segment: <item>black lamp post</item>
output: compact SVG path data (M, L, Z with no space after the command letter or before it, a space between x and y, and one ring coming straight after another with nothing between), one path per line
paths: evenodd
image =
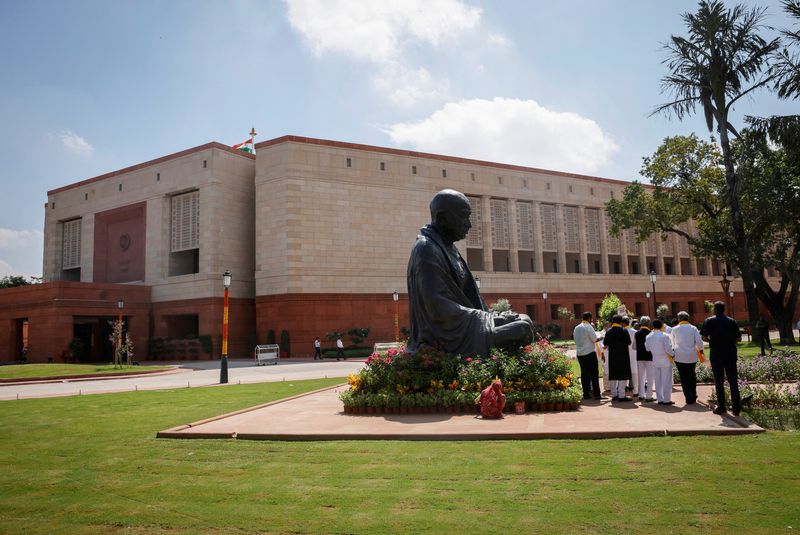
M655 271L651 271L649 275L652 286L653 304L653 317L657 316L658 312L657 304L656 291L656 287L657 277Z
M396 289L392 294L394 305L394 323L395 341L398 342L399 340L399 302L399 295Z
M543 316L545 320L545 322L548 320L549 312L547 308L547 300L548 294L546 289L542 291L543 303Z
M651 294L650 290L645 292L646 299L648 306L648 313L652 319L653 316L652 313L650 298Z
M223 305L223 321L222 344L222 350L220 374L220 384L224 384L228 383L228 321L229 299L229 288L231 284L231 272L227 269L223 275L224 296Z
M731 281L727 277L727 271L723 269L723 279L719 281L722 288L724 298L727 302L729 295L729 290Z
M123 330L123 313L124 303L123 299L119 299L117 303L118 309L118 329L117 344L115 358L115 363L122 367L121 352L123 336L122 332Z

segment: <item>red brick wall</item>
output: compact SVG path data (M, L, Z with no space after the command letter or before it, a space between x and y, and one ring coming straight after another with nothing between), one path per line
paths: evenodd
M29 322L28 347L28 359L32 362L46 362L49 356L59 360L73 338L73 316L95 316L116 317L118 313L117 301L123 298L124 304L123 312L135 347L137 361L143 355L146 347L149 328L150 288L146 286L122 285L103 283L87 283L59 281L0 290L0 361L16 360L19 356L14 353L15 342L13 329L16 318L27 318Z

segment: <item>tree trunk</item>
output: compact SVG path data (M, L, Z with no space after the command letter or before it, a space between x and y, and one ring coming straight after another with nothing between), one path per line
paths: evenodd
M754 290L751 258L743 221L739 200L738 184L732 157L727 128L727 117L722 117L718 115L718 132L720 136L720 143L722 150L725 169L728 202L731 210L731 219L734 238L736 244L739 263L748 312L748 318L754 341L760 341L760 336L754 328L759 316L758 311L758 300Z

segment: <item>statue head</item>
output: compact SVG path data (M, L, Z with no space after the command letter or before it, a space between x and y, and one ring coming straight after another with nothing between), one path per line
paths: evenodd
M433 198L430 204L431 220L432 224L439 232L445 240L451 243L464 239L471 227L469 219L471 212L470 204L466 196L459 192L451 189L446 189L437 193Z

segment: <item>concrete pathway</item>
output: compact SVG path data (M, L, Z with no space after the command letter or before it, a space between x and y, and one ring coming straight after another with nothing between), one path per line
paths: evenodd
M259 440L473 440L500 439L591 438L710 434L743 434L764 432L761 428L739 417L714 415L706 404L698 403L687 407L679 390L673 393L674 406L661 406L654 403L595 401L587 401L576 411L532 413L521 415L508 414L501 420L484 420L472 414L382 415L344 415L337 393L349 387L343 385L337 387L295 397L163 431L157 434L161 438L229 438ZM699 392L703 400L708 394Z
M0 400L77 395L145 390L204 387L219 385L220 374L219 370L220 362L210 361L163 363L181 365L176 372L157 375L143 375L134 377L91 379L79 379L42 382L18 383L0 385ZM240 384L324 378L329 377L344 377L359 370L365 362L357 359L340 361L330 360L319 361L285 360L275 365L256 366L249 360L233 360L229 362L229 384Z

